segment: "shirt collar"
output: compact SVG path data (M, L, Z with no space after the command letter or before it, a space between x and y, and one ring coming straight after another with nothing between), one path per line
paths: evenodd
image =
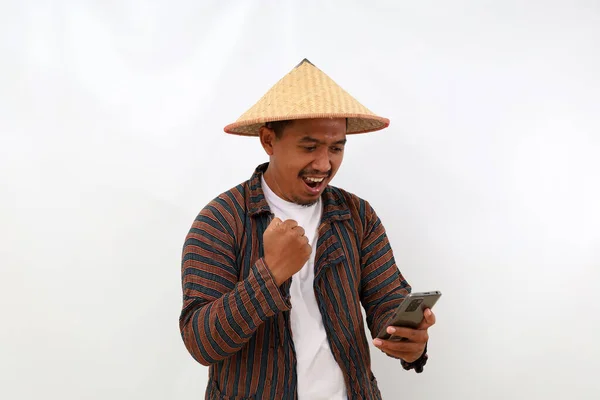
M323 221L330 221L351 219L351 215L345 199L339 189L333 187L328 185L325 189L322 195L323 207ZM249 213L251 217L264 213L270 213L270 208L265 198L262 186L261 177L267 169L269 162L261 164L257 167L249 181Z

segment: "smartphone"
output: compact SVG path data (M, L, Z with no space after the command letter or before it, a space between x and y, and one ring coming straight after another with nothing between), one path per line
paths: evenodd
M441 291L430 291L428 292L424 292L410 293L397 308L395 313L388 323L383 328L377 337L384 340L389 340L391 335L386 332L387 327L390 326L409 327L414 329L418 327L424 317L423 313L426 308L432 308L441 296ZM404 339L395 337L391 340L402 340Z

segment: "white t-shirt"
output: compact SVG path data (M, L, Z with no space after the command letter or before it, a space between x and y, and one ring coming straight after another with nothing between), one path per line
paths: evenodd
M321 198L316 204L307 207L283 200L270 189L263 177L262 186L266 200L275 216L283 221L293 219L303 228L312 248L312 253L307 263L292 278L290 292L292 308L290 314L293 339L297 361L298 395L299 400L346 400L347 396L343 374L331 352L313 288L316 245L318 238L318 228L321 220L322 210Z

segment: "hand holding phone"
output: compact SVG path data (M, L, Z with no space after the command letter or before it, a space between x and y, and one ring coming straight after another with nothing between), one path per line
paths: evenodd
M435 324L435 314L430 310L442 294L438 291L431 292L413 293L407 296L404 300L398 307L394 315L386 325L381 330L374 341L374 345L389 356L395 358L400 359L408 363L414 362L422 356L429 338L428 333L428 328ZM424 316L427 309L427 317ZM423 370L421 365L418 369Z
M387 332L387 327L401 327L417 329L424 317L423 313L425 309L431 309L436 303L441 296L441 291L432 291L426 292L410 293L397 308L395 313L388 323L382 329L376 337L383 340L403 340L403 338L397 336L393 336Z

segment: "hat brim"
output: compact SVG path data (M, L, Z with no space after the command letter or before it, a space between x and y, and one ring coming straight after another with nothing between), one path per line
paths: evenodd
M240 121L227 125L224 129L226 133L243 136L259 136L260 128L268 122L305 119L318 119L325 118L329 119L338 118L347 118L348 122L346 134L356 134L372 132L387 128L390 124L390 120L386 118L367 114L330 113L325 114L303 114L299 115L259 118Z

